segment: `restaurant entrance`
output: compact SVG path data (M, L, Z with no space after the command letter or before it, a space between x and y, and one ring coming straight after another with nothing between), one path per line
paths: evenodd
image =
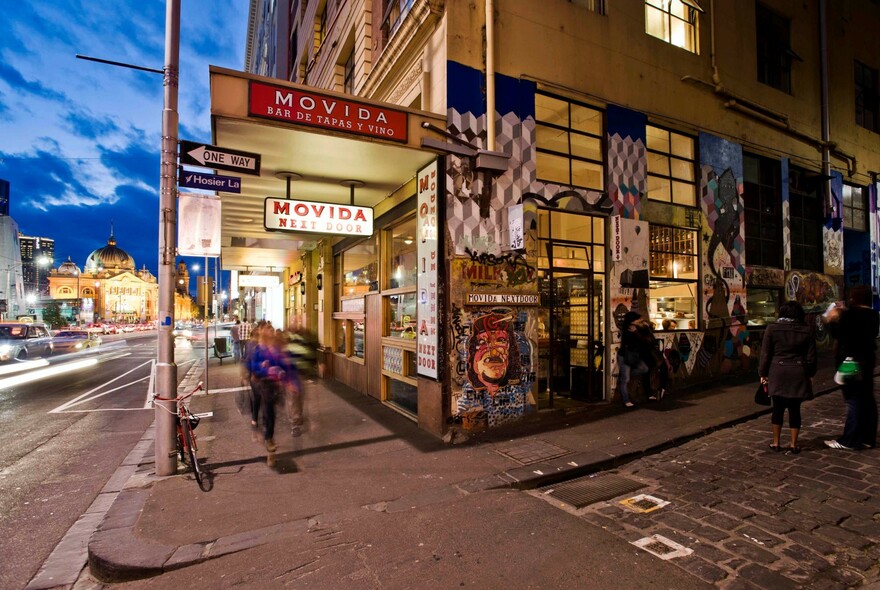
M604 400L605 341L604 337L605 289L605 218L596 216L541 209L539 213L539 284L543 313L538 323L539 343L538 407L559 409Z

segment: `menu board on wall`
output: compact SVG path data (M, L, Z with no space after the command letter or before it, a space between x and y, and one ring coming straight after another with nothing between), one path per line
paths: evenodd
M417 371L419 375L436 379L438 375L439 354L438 341L440 327L438 320L439 305L438 292L438 267L439 263L438 246L438 212L439 202L438 198L439 170L438 161L436 160L418 172L417 179L417 221L418 241L417 246L418 266L417 285L418 289L417 316L418 333L417 340Z

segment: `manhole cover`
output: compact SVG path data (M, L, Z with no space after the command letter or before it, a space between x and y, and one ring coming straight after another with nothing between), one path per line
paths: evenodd
M664 560L667 560L678 557L683 557L692 554L693 550L677 543L659 534L656 534L649 537L645 537L631 543Z
M521 441L496 448L497 452L522 464L526 465L570 454L573 451L539 439L533 439L531 440Z
M630 509L636 512L647 513L669 505L669 502L646 494L641 494L620 501L621 504Z
M562 501L576 508L581 508L597 502L611 499L643 488L645 484L618 475L606 474L608 475L588 476L572 480L556 485L546 486L539 489L545 494Z

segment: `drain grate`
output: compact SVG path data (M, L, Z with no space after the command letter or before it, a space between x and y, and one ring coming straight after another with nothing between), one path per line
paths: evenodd
M659 534L656 534L649 537L645 537L636 541L632 542L632 544L643 549L661 559L667 560L679 557L684 557L693 553L693 550L671 540Z
M556 485L546 486L539 489L545 494L562 501L576 508L581 508L600 501L609 500L618 496L632 492L645 487L645 484L617 475L607 474L596 476L588 476L572 480Z
M531 439L533 440L518 441L509 445L497 447L495 450L499 453L524 465L526 465L570 454L573 451L539 439Z

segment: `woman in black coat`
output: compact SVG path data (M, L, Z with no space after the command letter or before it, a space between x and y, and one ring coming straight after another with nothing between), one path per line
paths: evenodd
M873 378L875 366L876 341L880 327L880 319L877 312L871 308L872 294L869 287L857 286L851 290L847 307L841 312L828 318L828 328L830 333L837 338L836 363L838 367L846 357L851 357L860 364L860 380L842 385L842 390L847 408L847 415L843 433L839 438L825 441L830 448L857 450L865 447L875 448L877 440L878 412L873 390Z
M788 451L795 454L800 452L797 441L801 423L800 405L803 401L813 397L811 378L815 375L817 365L816 344L811 330L804 322L805 314L801 305L794 301L787 301L780 308L778 321L768 326L765 333L760 356L759 371L761 382L768 387L768 392L772 399L772 414L771 419L773 438L770 448L775 451L781 451L780 440L785 410L789 411L790 443Z

